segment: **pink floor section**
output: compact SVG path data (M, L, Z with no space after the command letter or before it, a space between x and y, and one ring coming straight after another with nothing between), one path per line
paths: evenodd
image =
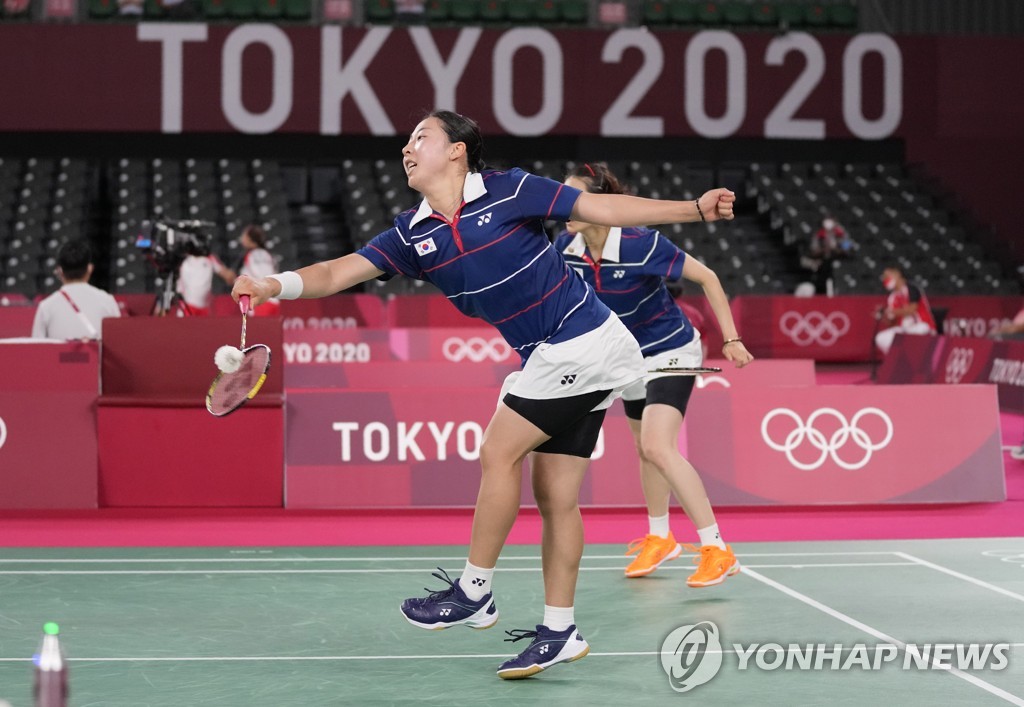
M292 546L315 545L465 545L469 541L472 518L471 510L335 511L292 511L277 509L104 509L96 511L0 511L0 546L16 547L69 546ZM727 542L838 540L986 537L1024 537L1024 461L1013 459L1008 450L1024 440L1024 415L1001 414L1008 500L1002 503L972 504L848 506L788 508L718 508L717 520ZM645 509L587 509L583 511L587 543L624 543L647 532ZM541 536L541 519L534 509L523 509L508 539L511 544L539 544ZM837 368L820 369L817 382L831 384L871 385L869 368ZM696 535L679 509L673 509L673 529L680 542L696 542Z

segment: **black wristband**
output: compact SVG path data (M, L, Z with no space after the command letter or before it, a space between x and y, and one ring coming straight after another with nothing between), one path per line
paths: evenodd
M698 199L695 199L695 206L698 213L700 217L701 222L706 222L705 216L704 215L700 207Z

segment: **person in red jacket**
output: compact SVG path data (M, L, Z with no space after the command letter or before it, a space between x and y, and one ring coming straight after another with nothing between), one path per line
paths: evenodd
M882 273L882 283L888 293L886 305L875 313L887 327L876 334L875 343L883 355L888 353L897 334L936 334L937 329L934 317L924 292L917 286L907 280L901 268L895 265L889 265Z

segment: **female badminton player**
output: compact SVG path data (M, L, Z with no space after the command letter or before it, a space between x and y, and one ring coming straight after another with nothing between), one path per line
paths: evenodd
M534 493L543 518L544 617L536 631L517 631L513 637L533 639L523 652L497 669L501 678L525 678L550 666L582 658L590 649L575 625L573 603L583 538L577 495L605 410L621 390L644 376L643 358L636 340L550 244L542 227L545 219L628 225L683 222L732 218L735 195L727 189L710 190L695 201L660 201L621 195L591 194L518 170L484 171L480 131L473 120L449 111L433 111L416 125L401 153L409 186L424 196L419 205L398 215L393 225L352 255L256 280L239 276L232 296L251 295L254 306L270 298L325 297L367 280L402 275L431 282L462 312L494 325L523 360L522 370L510 375L480 448L481 476L466 567L458 580L439 573L449 586L428 596L405 600L400 609L411 624L432 630L463 624L475 628L490 628L499 618L491 588L494 569L519 507L522 460L533 450L550 453L533 473Z
M677 305L666 287L666 280L686 279L701 285L724 337L723 356L741 368L754 360L738 335L723 287L715 273L697 259L690 257L654 229L601 226L578 219L566 222L566 231L556 240L555 247L631 331L639 343L648 371L679 367L699 367L704 357L699 333ZM734 553L723 541L712 508L697 470L679 453L678 438L695 377L653 372L626 388L621 397L640 460L641 483L648 509L649 533L630 544L628 553L637 555L624 571L627 577L648 576L663 563L679 556L683 550L671 533L669 521L669 496L673 493L697 529L700 545L696 571L687 580L689 587L712 587L740 569ZM592 194L622 194L620 182L603 162L578 166L564 179L567 186Z

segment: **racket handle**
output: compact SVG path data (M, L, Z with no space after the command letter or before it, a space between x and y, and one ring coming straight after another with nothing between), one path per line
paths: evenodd
M245 315L249 313L250 295L241 295L238 302L241 313Z

